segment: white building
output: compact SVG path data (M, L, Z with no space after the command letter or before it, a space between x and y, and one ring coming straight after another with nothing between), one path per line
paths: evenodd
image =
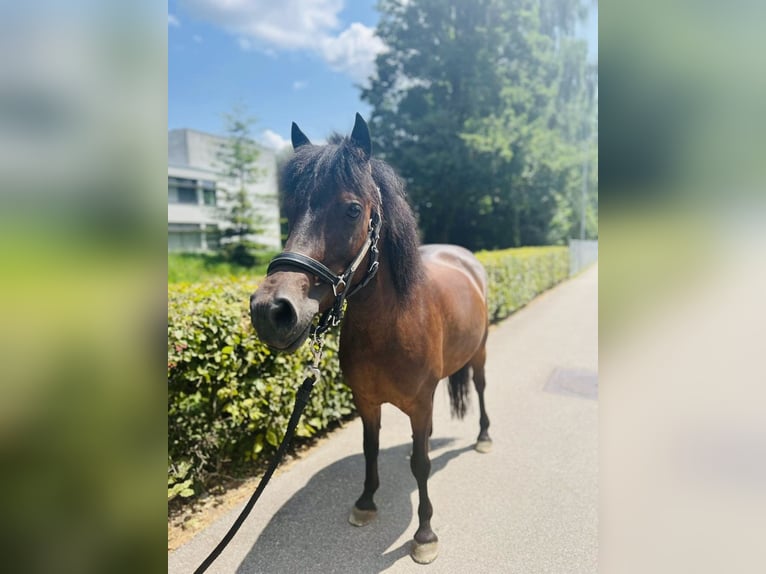
M225 138L189 129L175 129L168 132L168 251L201 252L215 250L218 245L219 230L226 224L220 220L217 208L222 200L218 190L228 187L228 183L220 174L221 167L217 159L217 153ZM254 205L263 217L263 233L253 240L273 250L281 250L275 155L273 151L259 146L259 155L257 165L261 173L256 183L248 185Z

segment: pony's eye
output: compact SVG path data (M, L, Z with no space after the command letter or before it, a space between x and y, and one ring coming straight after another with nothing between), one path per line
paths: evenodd
M351 203L348 207L346 212L348 217L355 219L359 217L362 212L362 206L358 203Z

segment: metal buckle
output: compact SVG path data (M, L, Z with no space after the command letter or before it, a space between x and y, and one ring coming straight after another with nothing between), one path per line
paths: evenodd
M346 284L345 279L341 277L338 282L333 284L333 292L336 297L345 290L346 286Z
M320 380L321 373L319 368L323 353L324 343L324 336L315 332L314 336L311 340L310 349L313 356L313 360L312 364L308 366L309 371L314 374L316 382Z

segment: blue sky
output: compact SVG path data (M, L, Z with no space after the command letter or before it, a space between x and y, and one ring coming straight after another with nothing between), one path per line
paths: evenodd
M238 103L243 103L257 120L253 135L267 146L278 147L288 141L291 122L296 121L311 140L321 140L334 130L344 133L352 129L355 111L367 116L370 108L360 100L358 86L373 69L373 59L383 44L372 34L379 17L372 0L168 0L168 124L170 129L186 127L214 133L223 132L222 115ZM582 28L594 57L597 44L597 20L595 16Z

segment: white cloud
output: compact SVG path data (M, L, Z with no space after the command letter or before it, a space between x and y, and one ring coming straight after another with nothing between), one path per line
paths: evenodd
M278 3L271 0L180 0L189 12L222 28L236 37L241 49L282 50L312 52L324 59L333 70L345 73L356 81L364 82L374 69L374 59L385 47L381 40L375 36L373 29L357 22L342 30L339 15L344 5L344 0L284 0Z
M359 23L354 23L336 37L327 37L322 40L321 47L323 57L334 70L344 72L357 81L364 82L371 76L375 69L375 59L378 54L385 50L385 44L374 34L374 30Z
M265 129L261 135L260 140L264 146L278 151L288 146L291 146L291 141L284 138L277 133L269 129Z
M180 0L188 11L233 33L259 40L276 47L291 49L310 47L318 37L339 26L338 14L342 10L344 0L284 0L277 2L270 0Z
M168 25L171 26L176 27L180 27L180 22L177 17L171 14L168 14Z
M294 91L298 91L304 89L308 86L308 81L303 81L297 80L293 82L292 87Z

